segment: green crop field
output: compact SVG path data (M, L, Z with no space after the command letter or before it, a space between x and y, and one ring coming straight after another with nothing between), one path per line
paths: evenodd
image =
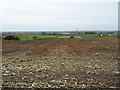
M20 40L24 41L35 40L48 39L56 39L58 37L56 36L41 36L33 35L35 36L29 35L31 36L20 36ZM34 38L35 37L37 38Z
M93 32L81 32L75 33L77 32L68 33L68 35L65 35L62 31L61 33L59 32L53 33L55 32L50 33L46 32L38 32L32 33L34 32L26 33L16 33L13 32L9 33L3 33L2 35L2 39L0 40L5 40L5 37L9 35L11 35L19 38L20 41L28 41L35 40L50 39L62 39L71 38L69 37L74 36L74 38L110 38L115 37L116 34L117 36L117 33L113 32L101 32L97 33ZM61 34L62 33L64 34ZM100 36L101 35L103 36Z
M57 39L59 37L52 35L54 36L50 35L45 36L33 35L26 35L22 36L17 36L19 37L21 41L25 41L36 40L49 39ZM5 40L3 39L7 36L2 36L2 40Z

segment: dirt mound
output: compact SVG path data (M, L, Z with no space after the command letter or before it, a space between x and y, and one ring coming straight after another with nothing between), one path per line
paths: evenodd
M59 46L61 47L56 48L51 51L50 56L70 56L74 54L75 54L75 52L71 50L71 48L67 46L63 45Z
M46 40L30 41L3 41L3 45L2 49L3 56L7 55L12 56L17 55L34 56L45 56L50 55L57 56L74 55L74 56L77 55L77 56L82 55L88 55L92 53L96 53L99 52L104 53L108 52L113 53L115 52L116 53L118 42L117 44L117 39L115 38L108 38L92 39L86 39L83 38L79 39L56 39Z

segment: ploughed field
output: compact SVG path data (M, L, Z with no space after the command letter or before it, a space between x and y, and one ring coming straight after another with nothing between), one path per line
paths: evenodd
M118 59L117 55L118 47L118 42L117 38L100 38L94 39L96 38L88 39L81 38L77 39L51 39L47 40L25 41L3 41L3 52L2 50L3 56L2 64L3 74L3 87L28 88L81 88L99 88L97 87L106 88L114 88L118 87L118 78L119 74L118 69Z

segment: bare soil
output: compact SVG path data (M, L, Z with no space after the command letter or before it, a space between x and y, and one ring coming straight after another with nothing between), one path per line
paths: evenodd
M25 41L3 41L3 52L2 50L3 56L2 66L3 68L3 87L23 88L77 88L99 88L97 87L104 88L117 88L119 83L118 80L120 72L119 74L118 69L118 59L117 55L118 47L118 39L116 38L105 38L89 39L79 38L77 39L51 39L47 40Z

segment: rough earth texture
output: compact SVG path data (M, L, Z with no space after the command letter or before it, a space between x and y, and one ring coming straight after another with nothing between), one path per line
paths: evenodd
M117 38L107 38L89 39L85 39L81 38L79 39L52 39L48 40L26 41L3 41L3 52L2 50L3 56L2 64L3 76L3 87L26 88L79 88L99 88L97 87L104 88L114 88L118 87L119 82L118 81L118 77L120 73L118 71L118 59L117 55L118 49L118 42Z

